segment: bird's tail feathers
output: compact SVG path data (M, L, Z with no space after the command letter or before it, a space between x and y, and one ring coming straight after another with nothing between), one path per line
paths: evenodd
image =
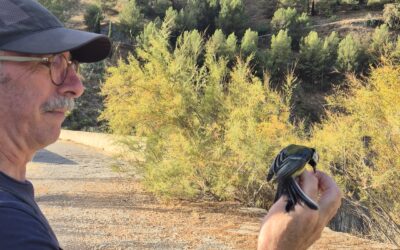
M297 182L292 178L291 186L292 186L296 193L300 198L309 208L314 210L318 210L319 208L318 204L311 199L307 194L305 194Z
M277 189L277 190L274 201L275 202L283 195L287 195L287 204L285 208L287 212L289 212L294 209L296 204L301 202L308 206L309 208L314 210L318 210L319 208L318 204L311 199L307 194L305 194L299 185L292 176L284 183L279 183Z

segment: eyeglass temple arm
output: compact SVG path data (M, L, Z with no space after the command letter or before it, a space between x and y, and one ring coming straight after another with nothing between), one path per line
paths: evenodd
M37 61L40 62L48 62L49 60L49 59L45 57L46 58L38 57L32 57L14 56L0 56L0 61L6 61L23 62Z

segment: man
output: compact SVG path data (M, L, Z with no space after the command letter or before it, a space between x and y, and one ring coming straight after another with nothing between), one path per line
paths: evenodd
M93 62L101 60L108 56L111 46L109 39L105 36L97 34L67 29L48 11L34 0L0 0L0 249L60 249L56 236L34 200L34 192L32 184L25 179L26 165L32 158L36 151L56 141L59 136L62 122L65 118L65 113L72 109L74 99L82 95L84 88L77 74L78 62Z

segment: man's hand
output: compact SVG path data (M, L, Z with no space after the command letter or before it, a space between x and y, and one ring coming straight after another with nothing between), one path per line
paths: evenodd
M271 250L275 249L288 250L299 250L306 249L312 245L318 239L319 239L324 228L336 213L341 203L341 193L338 187L332 178L319 170L315 173L305 170L299 179L299 183L304 192L315 201L318 201L319 210L312 210L306 206L297 204L294 211L288 213L285 211L286 201L286 197L281 197L270 209L264 220L259 234L258 245L258 250Z

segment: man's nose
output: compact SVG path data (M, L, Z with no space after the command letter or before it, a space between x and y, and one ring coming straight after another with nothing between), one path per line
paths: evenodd
M84 87L80 78L75 70L71 67L68 70L67 76L63 84L58 87L58 91L60 95L70 98L76 98L80 97L83 93L84 91Z

